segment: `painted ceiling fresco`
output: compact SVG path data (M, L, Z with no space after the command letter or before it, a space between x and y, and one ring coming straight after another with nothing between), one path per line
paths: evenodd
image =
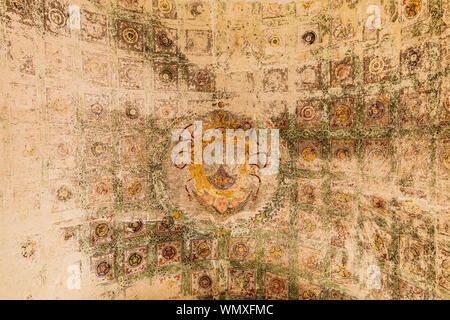
M450 163L449 0L323 0L269 1L96 0L0 0L0 252L0 299L448 299L450 295ZM175 164L171 158L173 129L193 129L196 121L202 121L202 129L279 129L279 168L275 174L263 175L259 165ZM273 142L266 152L276 152Z

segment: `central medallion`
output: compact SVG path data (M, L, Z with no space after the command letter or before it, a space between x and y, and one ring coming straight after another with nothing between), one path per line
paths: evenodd
M234 216L246 217L254 216L267 200L275 185L276 173L267 175L263 172L274 163L278 164L278 152L270 153L271 145L273 150L278 143L278 134L274 140L271 131L267 138L268 129L262 133L256 128L252 122L222 110L218 110L208 114L199 121L188 121L183 124L184 130L184 141L189 144L185 151L188 163L166 163L168 183L173 202L189 215L204 220L212 220L216 222L223 222ZM171 157L178 154L177 143L181 143L181 138L175 142L172 135ZM198 123L201 123L201 138L195 135L198 128ZM207 161L208 155L208 150L216 162ZM233 160L241 159L241 161L230 161L229 154L231 148ZM199 158L194 154L200 149L200 161L193 161ZM209 136L208 131L213 131L215 135ZM224 146L218 149L217 145ZM234 132L232 137L229 132ZM200 147L195 145L200 142ZM238 154L242 155L240 159Z

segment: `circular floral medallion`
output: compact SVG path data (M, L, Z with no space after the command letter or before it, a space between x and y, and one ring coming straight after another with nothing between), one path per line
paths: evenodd
M406 102L405 111L404 109L406 117L415 118L421 115L425 110L424 111L424 106L421 100L417 98L412 98Z
M196 73L194 79L195 77L195 81L199 86L203 86L205 85L209 82L210 78L209 77L209 73L205 70L201 70Z
M109 192L109 188L108 187L104 182L99 182L95 187L95 192L100 195L105 195Z
M336 159L343 161L346 161L351 160L351 151L347 148L340 148L335 151L335 155Z
M142 255L139 254L135 252L136 253L131 254L129 258L128 259L128 263L131 267L135 267L139 266L142 262L143 258Z
M56 149L59 156L64 157L66 157L69 153L69 146L64 143L60 143L59 145L58 143L57 149Z
M340 63L335 69L335 75L337 80L343 80L349 77L351 73L352 69L351 66L348 65L344 63Z
M103 277L107 275L111 269L111 265L108 262L104 261L100 263L99 263L96 268L96 273L98 277Z
M339 121L344 121L348 120L351 114L351 110L348 106L344 105L342 105L338 107L335 112L336 119Z
M139 220L138 220L128 223L128 229L135 233L140 231L143 227L143 222Z
M385 113L385 109L384 104L380 101L376 101L368 106L368 108L367 113L370 118L374 120L378 120L382 118L383 117Z
M386 156L384 150L377 148L370 150L368 154L368 159L375 162L382 162L386 160Z
M317 37L315 32L311 31L307 31L309 32L305 32L302 36L302 39L304 43L308 45L312 45L316 40Z
M163 13L169 13L172 9L172 5L170 1L168 0L159 0L158 5L159 10Z
M132 106L128 106L125 111L125 113L128 118L133 120L139 118L139 116L140 114L138 109Z
M65 113L68 109L67 101L63 98L58 98L53 101L51 105L51 109L59 113Z
M317 228L316 222L314 220L307 218L303 221L303 227L302 225L303 230L309 233L312 232L314 232Z
M86 29L87 34L91 36L92 38L97 39L101 39L105 37L106 33L106 29L103 25L94 23L92 24L87 24Z
M143 189L142 184L138 181L134 181L128 185L127 190L130 195L135 195L139 194L142 190Z
M314 149L310 147L309 147L302 149L302 156L305 161L309 162L314 161L316 157L316 153Z
M172 246L168 246L164 248L162 252L162 256L167 260L171 260L172 259L176 256L177 252L176 248Z
M60 202L61 201L65 202L69 200L73 197L73 195L70 189L65 186L61 186L57 191L57 198Z
M105 74L104 70L104 66L102 62L94 60L91 60L87 63L86 68L89 74L90 74L94 77L98 77L97 78L101 77Z
M139 156L139 155L141 151L139 144L131 142L129 146L128 144L127 153L129 155L135 157Z
M130 44L133 44L137 42L139 37L138 33L135 29L128 27L129 28L125 28L122 33L122 36L125 41Z
M95 229L95 233L99 238L104 237L108 234L110 229L107 223L101 223L97 225Z
M419 52L421 51L411 48L407 50L405 58L406 62L406 63L409 67L414 68L418 66L420 62L422 54Z
M280 46L281 42L280 38L278 36L274 35L269 38L269 42L270 46L275 48Z
M315 115L315 111L313 107L311 106L304 106L301 110L301 112L300 113L302 118L307 121L314 119Z
M245 243L239 242L241 243L238 243L233 246L233 252L235 256L241 259L245 258L248 254L249 253L249 249L247 245Z
M270 285L269 287L271 291L277 294L281 293L285 289L285 285L283 281L282 280L278 278L275 278L271 280Z
M382 58L377 57L373 59L372 59L369 64L369 69L370 73L374 74L378 74L383 71L384 67L384 62Z
M131 82L135 82L140 80L139 79L141 74L140 72L142 71L138 68L133 66L129 66L126 70L124 75L124 79L125 78Z
M64 27L66 24L66 16L63 11L62 11L58 9L54 8L50 10L48 16L50 21L54 24L59 27Z
M90 106L90 108L91 112L97 116L99 116L103 113L104 109L103 106L98 103L95 103Z
M98 157L105 153L107 148L105 144L101 142L95 142L91 147L91 153L96 157Z
M161 222L162 226L166 229L169 229L173 227L175 222L173 217L171 216L164 216Z
M305 184L302 189L302 194L306 197L308 201L312 201L314 200L316 196L315 195L315 186L314 186L310 184Z
M351 197L350 195L343 192L337 192L335 195L335 199L334 199L337 205L346 207L345 206L351 201ZM342 226L342 230L344 233L344 230Z
M172 105L168 104L164 105L160 108L159 113L161 117L161 118L166 120L171 119L175 116L176 112Z
M168 48L172 46L173 42L165 33L160 33L157 38L158 39L158 43L163 47Z
M197 249L197 254L204 258L210 255L211 253L211 249L209 245L205 242L201 242L203 243L200 243Z
M405 8L405 13L407 18L414 18L418 14L421 9L421 0L407 0Z
M208 275L204 275L199 278L198 283L201 288L206 289L210 288L212 285L212 280Z
M167 69L165 69L160 72L159 77L161 80L162 81L168 83L166 82L171 82L173 79L173 75L171 71Z

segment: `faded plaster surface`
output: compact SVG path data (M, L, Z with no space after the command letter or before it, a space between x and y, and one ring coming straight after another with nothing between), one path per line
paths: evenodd
M0 299L446 299L450 297L449 179L450 173L449 0L306 0L271 2L259 1L99 0L0 0ZM172 128L188 128L196 121L203 121L203 128L267 128L280 130L280 167L277 175L263 176L255 166L241 165L224 167L201 165L175 166L170 160Z

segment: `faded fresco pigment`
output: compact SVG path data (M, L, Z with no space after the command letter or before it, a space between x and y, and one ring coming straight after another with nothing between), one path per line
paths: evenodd
M449 0L307 0L283 1L81 0L0 0L0 299L450 299L450 163ZM193 133L200 122L202 132L234 130L279 132L279 138L257 143L257 154L276 155L277 171L264 175L265 163L237 163L173 162L171 155L178 141L171 138L174 130L184 129L191 142L186 158L202 157L201 151L211 147L212 142ZM243 142L247 161L255 142Z

